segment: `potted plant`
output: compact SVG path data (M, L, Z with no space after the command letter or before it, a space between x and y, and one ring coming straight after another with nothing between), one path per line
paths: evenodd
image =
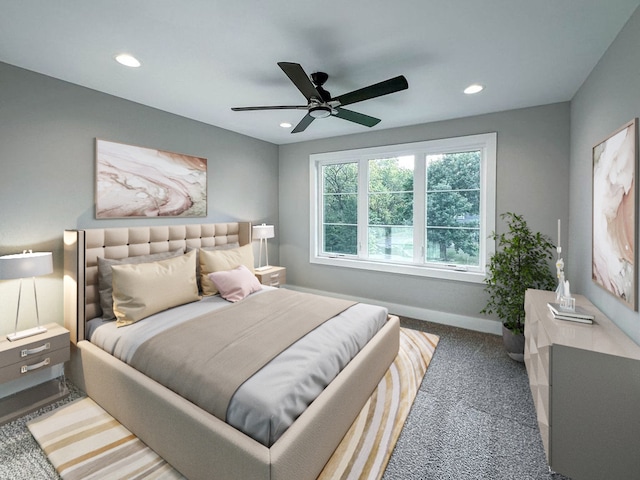
M548 236L539 233L533 233L522 216L511 212L500 214L501 219L506 222L509 231L499 234L492 232L491 238L497 241L497 250L490 260L485 281L485 292L490 296L486 305L480 313L489 314L495 313L503 324L503 339L509 356L515 360L523 361L525 312L524 307L525 293L528 288L547 290L554 290L556 279L550 268L554 247Z

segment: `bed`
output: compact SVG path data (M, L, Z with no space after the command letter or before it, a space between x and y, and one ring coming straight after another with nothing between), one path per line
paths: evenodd
M397 354L399 342L399 320L390 315L380 329L317 397L273 443L265 445L143 374L88 340L90 322L102 314L98 284L98 259L118 259L171 251L251 244L251 225L247 222L78 230L64 231L65 264L64 279L65 302L64 307L65 327L70 330L73 347L67 373L73 382L107 411L189 479L232 479L242 478L284 480L312 479L317 477L360 410Z

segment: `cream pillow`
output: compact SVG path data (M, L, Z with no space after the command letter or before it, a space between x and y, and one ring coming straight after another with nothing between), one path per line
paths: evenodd
M218 291L214 284L208 276L212 272L225 271L234 269L240 265L243 265L248 268L250 272L254 273L254 263L253 248L251 244L249 244L234 249L209 251L200 249L200 264L202 293L207 296L217 294Z
M195 264L196 252L193 251L181 256L151 263L112 265L113 307L118 327L130 324L156 313L180 305L199 300L198 290L195 274Z
M202 292L201 281L200 267L199 252L201 250L224 250L238 248L240 244L237 242L233 242L227 244L215 246L205 247L194 247L186 246L186 253L192 250L196 250L196 276L200 293Z
M170 252L165 252L124 258L122 259L109 259L98 257L98 282L101 310L102 308L102 316L103 320L115 320L115 315L113 309L112 276L111 271L112 265L147 263L175 257L183 255L185 251L181 248Z

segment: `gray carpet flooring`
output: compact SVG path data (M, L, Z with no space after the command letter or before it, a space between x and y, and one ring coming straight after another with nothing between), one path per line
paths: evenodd
M562 476L548 471L524 365L511 360L503 350L501 337L410 319L402 319L402 326L440 335L440 341L382 480L569 480ZM80 393L70 384L71 393L68 398L0 427L0 480L46 480L59 478L26 427L28 420L79 397Z
M525 366L509 358L504 349L501 337L402 317L401 326L440 335L439 343L382 480L481 480L568 480L565 476L550 472L546 462Z
M69 396L65 398L0 427L0 480L42 480L59 479L59 476L42 451L26 426L28 421L78 398L83 395L76 387L67 382L70 392Z

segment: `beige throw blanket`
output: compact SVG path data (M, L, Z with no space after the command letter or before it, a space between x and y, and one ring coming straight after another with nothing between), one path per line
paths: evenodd
M197 318L163 332L142 344L136 351L131 362L132 366L221 419L226 420L227 408L234 393L245 381L286 348L324 322L352 306L354 302L281 289L250 296L239 302L212 313Z

